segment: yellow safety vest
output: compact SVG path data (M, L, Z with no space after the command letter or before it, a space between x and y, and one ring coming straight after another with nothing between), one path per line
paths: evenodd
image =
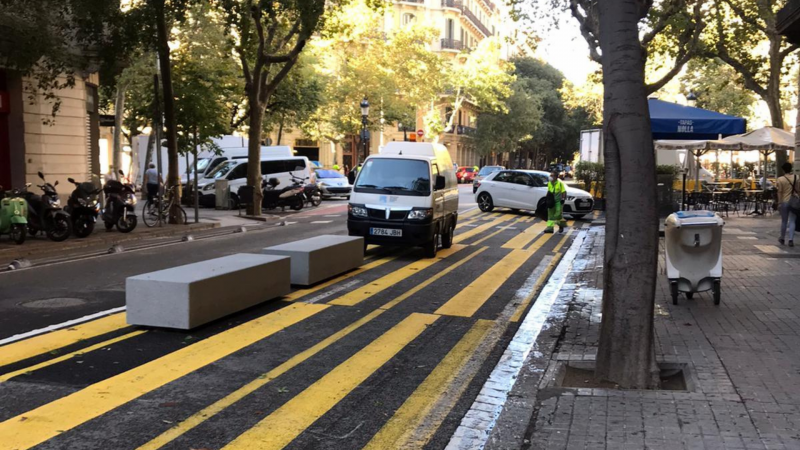
M559 202L561 201L561 194L566 192L564 184L561 180L556 180L555 184L549 181L548 184L548 192L552 192L556 198L556 201Z

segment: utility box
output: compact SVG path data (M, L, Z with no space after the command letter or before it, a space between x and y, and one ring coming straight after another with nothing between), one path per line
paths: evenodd
M231 208L230 203L230 189L228 180L224 179L220 179L215 181L215 205L217 210L227 210Z

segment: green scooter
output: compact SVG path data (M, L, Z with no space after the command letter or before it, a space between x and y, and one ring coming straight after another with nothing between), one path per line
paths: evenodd
M26 200L22 197L19 190L14 190L7 192L4 191L2 186L0 186L0 235L7 233L16 244L22 244L25 240L27 228L27 216L28 208Z

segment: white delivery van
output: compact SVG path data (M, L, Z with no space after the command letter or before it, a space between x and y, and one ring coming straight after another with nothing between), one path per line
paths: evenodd
M200 194L199 204L208 207L214 207L216 203L215 181L221 179L228 180L233 206L238 207L238 188L247 185L247 177L248 163L247 158L234 158L221 164L204 178L198 181L198 190ZM279 179L279 186L284 187L293 184L292 176L303 179L307 183L311 178L309 158L300 156L284 157L262 156L261 163L261 171L263 179L275 178Z
M454 167L448 151L443 145L430 143L391 142L381 149L381 154L367 157L355 181L349 202L348 229L350 235L365 237L365 244L416 246L425 248L427 257L434 257L438 249L440 237L442 248L451 247L458 216L458 190Z
M230 147L228 148L221 148L221 152L218 154L208 151L203 151L198 154L198 182L221 164L227 161L234 160L247 160L248 156L248 147ZM278 157L294 157L293 152L290 146L261 146L261 158ZM188 170L191 182L194 178L193 167ZM186 173L182 173L181 178L182 185L186 183Z

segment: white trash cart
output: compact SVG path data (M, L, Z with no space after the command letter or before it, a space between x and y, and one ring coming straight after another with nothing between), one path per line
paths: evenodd
M713 291L715 305L720 304L720 284L723 271L722 260L722 229L725 221L717 214L710 211L679 211L668 216L665 223L666 268L673 304L677 305L679 292L683 292L689 300L696 292Z

